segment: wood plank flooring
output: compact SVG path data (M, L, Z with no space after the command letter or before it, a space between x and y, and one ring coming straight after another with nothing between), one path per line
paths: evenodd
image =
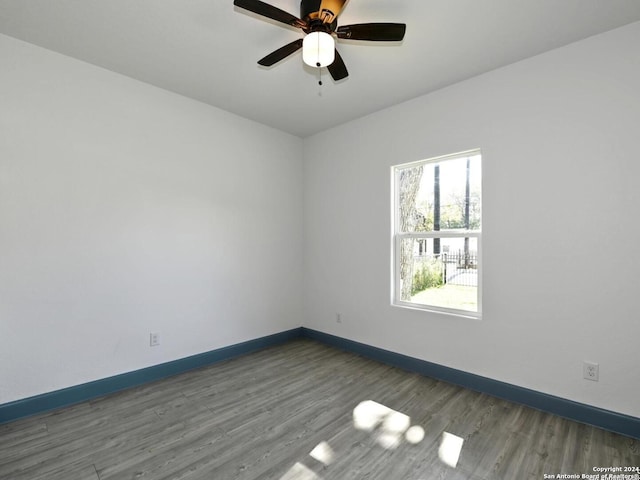
M0 426L0 478L8 480L255 480L343 480L356 479L383 480L542 479L551 474L594 474L593 467L640 467L640 442L635 440L401 370L303 339L75 406Z

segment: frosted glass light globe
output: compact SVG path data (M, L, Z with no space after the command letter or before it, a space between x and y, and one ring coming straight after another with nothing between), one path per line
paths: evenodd
M335 43L334 39L330 34L323 32L311 32L303 38L303 61L308 65L314 67L325 67L332 64L335 59Z

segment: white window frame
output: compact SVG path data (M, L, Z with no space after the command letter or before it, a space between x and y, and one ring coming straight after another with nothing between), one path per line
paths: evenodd
M482 205L482 154L480 149L475 149L462 152L391 166L392 216L391 220L392 230L392 281L391 302L392 306L445 314L474 319L481 319L482 315L482 229L476 230L443 230L428 232L400 232L399 207L399 171L405 169L428 164L441 163L451 160L479 155L481 159L481 196L480 201ZM405 301L400 300L400 247L402 240L407 238L420 239L449 238L477 238L477 311L471 311ZM481 227L483 213L481 204Z

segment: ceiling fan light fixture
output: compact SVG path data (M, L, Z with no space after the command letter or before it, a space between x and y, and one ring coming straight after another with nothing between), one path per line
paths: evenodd
M332 64L335 59L335 40L330 34L323 32L311 32L304 37L303 42L303 50L302 54L304 63L312 67L326 67Z
M265 67L270 67L302 49L304 63L318 69L317 73L321 84L321 67L326 67L333 80L337 82L346 78L349 74L342 58L335 47L335 39L362 40L380 42L399 42L403 40L406 29L406 24L384 22L364 23L338 26L338 17L348 0L300 0L300 18L261 0L233 0L234 5L258 15L301 30L307 35L279 48L259 60L258 64Z

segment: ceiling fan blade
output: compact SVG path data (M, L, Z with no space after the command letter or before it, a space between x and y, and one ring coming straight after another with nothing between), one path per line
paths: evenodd
M404 37L406 30L406 24L390 23L366 23L364 24L357 24L341 26L337 28L336 33L338 38L356 40L381 41L401 41Z
M289 25L299 28L303 28L307 26L307 23L291 14L271 5L258 0L234 0L234 5L260 15L277 21Z
M324 23L328 24L332 23L335 19L341 12L347 0L322 0L320 6L319 11L319 17Z
M327 67L329 72L334 80L334 81L338 81L344 79L349 75L345 64L342 58L339 54L337 50L335 52L335 59L333 63Z
M298 39L276 50L270 54L258 61L258 64L265 66L271 66L287 57L302 48L303 39Z

